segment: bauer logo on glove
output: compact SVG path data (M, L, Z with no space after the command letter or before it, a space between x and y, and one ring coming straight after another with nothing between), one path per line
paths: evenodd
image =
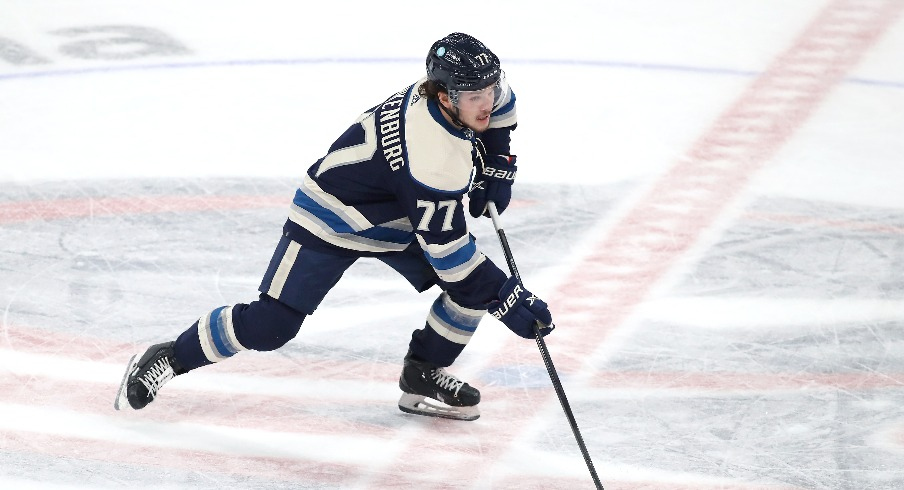
M499 293L500 300L491 303L488 311L496 318L503 322L508 328L521 337L529 339L534 338L534 325L538 322L541 326L541 332L543 336L548 335L554 328L551 316L546 303L526 289L516 277L510 277L503 285Z
M520 283L515 285L512 291L505 299L501 301L501 306L491 314L495 317L501 320L509 311L509 309L517 303L520 295L525 291ZM531 304L533 304L533 299L537 298L532 295L527 299L531 300Z
M516 171L512 170L502 169L498 169L491 167L485 167L482 172L483 176L494 179L499 180L509 180L514 181L516 176ZM513 159L515 157L509 157Z

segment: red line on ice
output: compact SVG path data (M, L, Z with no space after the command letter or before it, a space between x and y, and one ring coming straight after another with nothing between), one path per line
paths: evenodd
M585 362L603 345L661 280L665 277L743 192L750 180L777 152L899 16L904 3L896 0L875 1L837 0L829 3L785 52L780 55L701 136L686 154L653 183L643 198L618 221L566 279L549 301L559 328L547 341L559 372L593 371ZM509 424L512 434L498 437L480 450L490 460L502 457L519 431L528 431L543 420L529 419ZM514 365L523 359L524 347L516 349L512 340L498 350L493 364ZM492 466L479 466L472 476L474 482L492 478ZM554 404L555 396L550 390L545 403ZM540 364L540 356L535 352L530 364ZM529 412L529 403L519 409ZM588 447L592 457L596 448Z
M268 480L282 482L326 483L334 488L351 484L360 470L356 465L335 464L318 461L304 461L288 458L261 457L219 454L168 447L157 447L145 445L133 445L126 441L113 442L69 437L53 434L0 430L0 450L56 456L62 458L101 463L113 461L137 467L152 468L176 468L190 473L244 475L258 478L254 483L263 484ZM104 486L116 483L126 485L126 482L94 482ZM127 486L134 485L134 481L128 481Z
M224 373L243 374L276 378L309 379L335 378L344 380L394 382L399 378L400 365L380 363L364 360L340 360L313 358L295 358L291 359L272 353L251 351L206 368ZM86 335L82 332L75 334L19 325L7 325L0 332L0 347L27 353L51 355L76 360L89 360L93 362L107 362L124 365L131 355L144 350L148 345L134 345Z
M776 59L688 150L686 154L652 185L644 198L608 231L550 299L558 325L563 326L548 340L556 354L556 366L574 370L615 331L660 280L673 268L741 194L752 177L767 163L856 64L901 12L904 3L897 1L867 1L839 0L828 4L789 48Z
M110 197L84 198L64 198L45 200L14 201L0 204L0 225L37 221L115 216L141 214L198 212L266 208L288 208L291 201L292 193L285 195L274 196L262 195L218 195L176 196L134 195L126 198ZM513 200L510 209L532 205L534 201L526 200Z
M145 214L169 212L210 211L278 207L288 208L291 196L265 196L245 195L221 196L133 196L126 198L103 197L95 198L69 198L46 200L19 201L0 204L0 224L8 224L32 221L43 221L76 218L114 216L128 214Z
M644 198L613 226L550 299L560 329L548 341L561 371L575 370L618 329L636 307L718 219L756 173L794 133L901 12L904 3L895 0L863 2L843 0L830 2L795 42L714 123L673 167L654 183ZM408 447L393 464L375 469L370 488L392 488L421 483L437 488L470 486L493 479L493 462L502 459L522 433L548 421L534 419L535 407L553 402L552 390L510 390L487 387L483 420L470 424L438 420L411 419L434 436L412 438ZM194 469L201 463L210 470L291 479L346 483L354 480L362 468L318 462L229 456L170 448L141 447L140 451L128 451L127 441L113 444L100 442L31 433L0 431L0 447L70 456L75 448L82 457L106 461L112 459L130 464L149 464ZM0 225L28 221L140 213L195 210L199 211L288 205L287 199L263 196L165 197L80 199L0 204ZM498 365L539 363L539 357L529 343L509 339L490 363ZM550 486L576 487L582 480L563 478L542 481ZM254 401L233 415L239 416L259 413ZM411 472L410 460L430 466L430 472ZM396 431L376 429L368 434L394 438ZM276 407L271 414L277 422L289 407ZM683 372L659 384L680 382ZM874 381L838 379L855 385ZM223 414L217 423L236 423ZM32 339L31 348L41 348L41 340ZM112 346L114 354L132 349ZM706 384L701 378L694 386Z

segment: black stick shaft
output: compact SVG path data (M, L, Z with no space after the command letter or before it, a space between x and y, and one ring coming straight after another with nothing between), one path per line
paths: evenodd
M597 474L567 399L562 385L549 353L544 339L540 331L541 326L538 321L534 326L535 338L542 357L558 398L567 418L595 485L598 490L605 490ZM503 229L500 225L495 203L491 201L487 206L506 258L511 274L521 282L521 278L516 266L515 261Z

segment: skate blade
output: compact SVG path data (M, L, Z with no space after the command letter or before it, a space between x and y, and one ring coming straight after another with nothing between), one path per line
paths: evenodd
M128 403L127 394L127 383L130 373L134 370L137 365L137 353L130 358L127 368L120 384L114 404L114 409L119 410L126 408L131 409L131 405Z
M403 393L398 403L399 409L404 412L413 414L436 417L458 420L471 421L476 420L480 415L479 410L477 406L463 407L453 407L423 396L414 394Z

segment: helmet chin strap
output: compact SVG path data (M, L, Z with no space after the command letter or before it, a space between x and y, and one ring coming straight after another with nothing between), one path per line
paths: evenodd
M466 124L462 122L458 116L458 112L459 114L461 110L456 107L454 113L443 104L439 103L441 110L449 116L454 124L464 129L470 129Z

